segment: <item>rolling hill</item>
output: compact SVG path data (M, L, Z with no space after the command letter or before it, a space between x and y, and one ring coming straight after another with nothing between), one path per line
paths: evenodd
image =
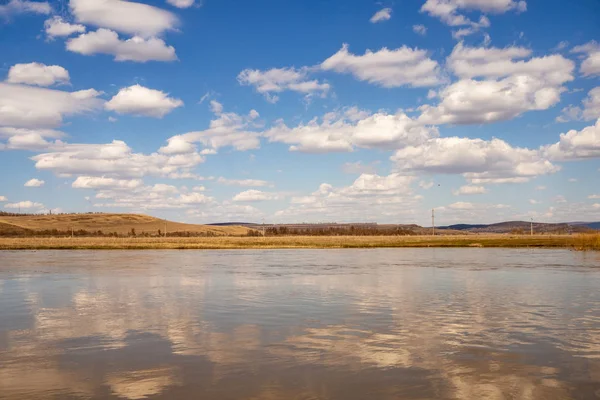
M14 216L0 215L0 234L6 235L21 235L31 231L48 231L53 230L62 231L81 230L89 232L101 231L105 234L115 233L122 235L128 234L133 228L138 235L146 233L156 235L160 229L163 234L166 227L168 233L181 232L201 233L219 235L245 235L250 229L240 226L213 226L179 223L139 214L109 214L99 213L97 214L69 214L47 215L26 215Z

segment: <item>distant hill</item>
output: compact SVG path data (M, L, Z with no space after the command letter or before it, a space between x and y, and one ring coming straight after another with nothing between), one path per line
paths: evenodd
M517 233L521 232L526 233L530 231L531 227L531 222L525 221L509 221L505 222L490 224L458 224L440 227L437 229L449 229L477 233ZM567 233L584 232L593 229L600 229L600 223L545 223L533 222L533 229L535 233Z
M179 223L139 214L123 214L92 213L88 214L27 215L11 216L0 214L0 235L25 234L29 231L46 231L55 230L60 231L81 230L89 232L101 231L105 234L114 233L121 235L130 233L133 228L138 235L146 233L156 235L160 229L163 234L166 227L168 233L185 232L221 235L244 235L250 230L246 227L230 225L226 226L213 226Z

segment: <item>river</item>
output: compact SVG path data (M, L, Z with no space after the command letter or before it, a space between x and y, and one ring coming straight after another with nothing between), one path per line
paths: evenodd
M446 249L163 251L0 251L0 398L15 399L402 399L600 399L600 254L564 250L490 249Z

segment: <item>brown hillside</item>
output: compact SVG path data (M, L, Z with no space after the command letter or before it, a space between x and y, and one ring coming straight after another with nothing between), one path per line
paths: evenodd
M213 233L217 235L244 235L250 230L246 227L236 226L213 226L179 223L160 219L145 215L135 214L63 214L59 215L38 215L16 216L0 216L0 230L27 230L40 231L56 229L60 231L79 230L94 232L99 230L106 234L114 232L121 234L127 234L133 227L138 235L145 232L156 234L159 229L164 233L165 221L169 233L178 232Z

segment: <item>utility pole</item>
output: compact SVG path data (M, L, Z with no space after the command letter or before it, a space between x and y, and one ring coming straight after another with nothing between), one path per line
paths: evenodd
M435 226L434 217L435 219L434 213L434 209L432 209L432 216L431 214L432 220L432 236L435 236Z
M165 220L164 229L164 236L166 239L167 235L167 223Z
M264 238L265 234L265 226L264 217L262 220L262 235Z
M530 233L531 236L533 236L533 218L531 218Z
M71 238L75 237L74 236L74 229L72 225L71 227Z

